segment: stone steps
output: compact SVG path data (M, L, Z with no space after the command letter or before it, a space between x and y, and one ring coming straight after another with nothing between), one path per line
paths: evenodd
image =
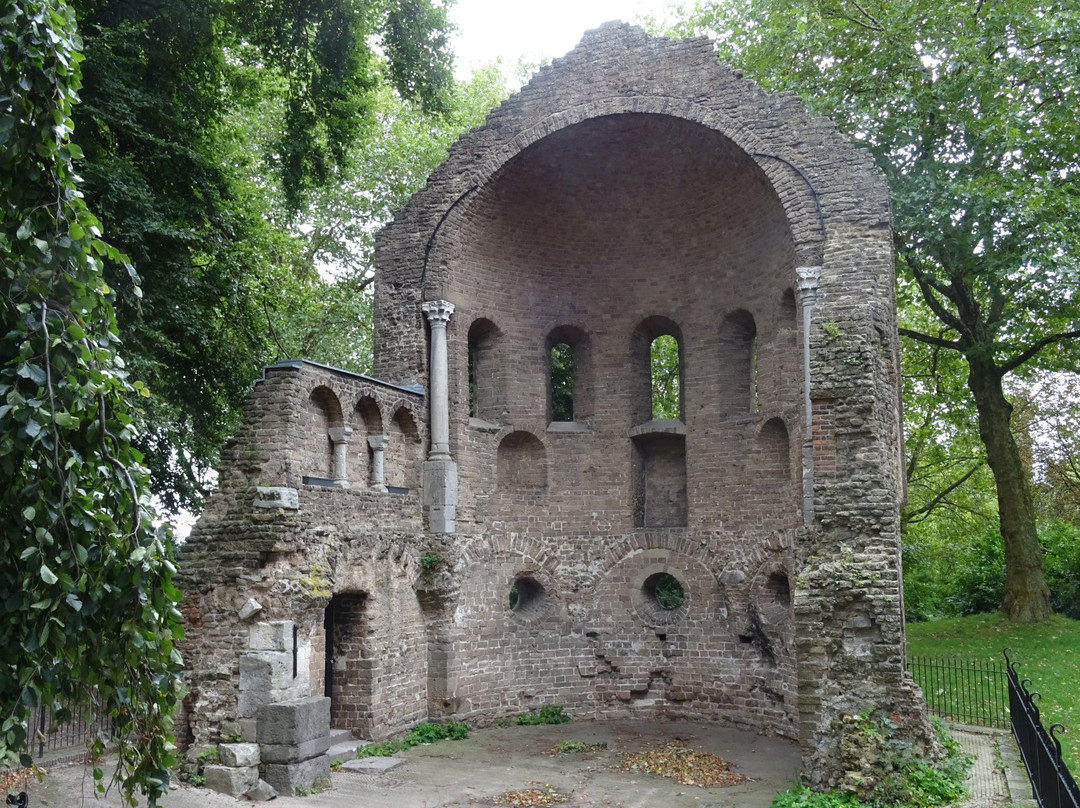
M356 758L356 750L370 742L357 739L353 736L352 731L347 729L330 729L330 746L326 753L331 760L341 760L348 761Z

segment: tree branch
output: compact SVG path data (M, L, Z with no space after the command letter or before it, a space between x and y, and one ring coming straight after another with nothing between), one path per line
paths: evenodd
M1003 375L1016 369L1031 359L1047 346L1071 339L1080 338L1080 329L1071 331L1048 335L1041 338L1011 360L1002 364L999 369Z
M925 334L911 329L903 328L898 328L900 335L908 337L922 343L936 347L959 351L963 349L964 344L961 340L950 341L943 338Z

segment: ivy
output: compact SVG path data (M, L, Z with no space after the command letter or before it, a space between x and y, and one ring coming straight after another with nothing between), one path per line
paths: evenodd
M111 290L102 276L106 262L126 267L126 258L102 239L100 225L84 204L72 162L82 156L72 139L72 112L80 85L80 42L71 10L57 0L7 0L0 21L0 255L4 282L0 339L0 649L0 765L29 765L28 717L39 704L51 709L57 724L69 718L72 708L93 707L111 719L114 737L94 739L91 751L100 754L108 741L118 745L119 760L114 779L131 805L138 790L153 804L168 787L172 755L171 718L176 706L181 659L173 644L182 637L171 536L166 528L155 528L146 469L131 442L138 434L138 401L149 392L128 377L120 354ZM95 767L98 791L105 789L103 772Z

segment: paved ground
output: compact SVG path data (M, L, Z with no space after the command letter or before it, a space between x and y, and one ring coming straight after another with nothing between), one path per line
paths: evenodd
M551 789L567 797L567 808L767 808L775 794L794 783L800 758L793 742L716 726L679 722L584 722L565 725L478 730L466 741L447 741L402 753L405 763L380 776L340 771L332 775L332 787L307 797L277 797L273 808L457 808L494 805L497 795L529 788ZM682 785L658 776L617 771L619 753L659 746L678 738L691 747L718 754L751 780L738 786L704 789ZM963 747L979 758L968 784L973 796L963 808L1024 804L1022 798L1031 796L1021 780L1011 786L1006 774L1015 749L1008 734L964 727L956 732ZM115 793L95 801L90 773L78 765L52 768L43 783L29 785L30 807L73 808L84 806L119 808L123 804ZM161 808L238 808L237 800L207 790L180 786L163 798ZM560 739L609 744L604 752L553 756L548 753Z

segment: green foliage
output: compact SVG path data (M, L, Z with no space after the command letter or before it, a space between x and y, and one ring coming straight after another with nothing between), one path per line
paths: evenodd
M660 420L676 420L682 417L680 388L681 376L679 343L672 335L662 335L653 340L650 348L651 368L652 418Z
M449 720L443 724L432 722L424 722L416 726L402 739L389 739L385 741L360 748L357 752L358 757L376 756L381 757L389 757L418 745L434 743L443 740L465 740L468 736L468 727L463 723Z
M911 544L904 542L904 574L905 608L910 620L929 619L996 612L1000 605L1005 584L1006 568L1002 538L995 528L984 528L981 532L935 546L923 546L917 557ZM1080 620L1080 528L1068 522L1054 521L1041 526L1038 535L1044 553L1045 573L1052 606L1056 612Z
M94 739L91 752L100 757L106 741L116 743L119 755L115 777L129 801L138 789L153 802L167 789L172 764L171 717L177 705L180 658L173 644L182 636L170 533L154 529L147 470L132 445L138 435L136 403L146 398L146 386L131 380L119 354L112 290L104 278L107 266L119 267L135 291L134 274L119 251L101 240L101 226L82 200L73 163L82 153L72 141L73 111L81 81L79 41L71 9L53 0L8 3L0 23L0 59L5 82L0 108L0 262L4 273L3 322L0 340L0 647L4 650L0 671L0 758L6 764L27 763L26 720L36 705L54 707L55 721L64 722L73 710L93 706L113 721L114 737ZM94 770L99 790L105 790L100 769Z
M544 705L536 713L521 713L517 716L516 723L519 725L551 725L562 724L571 722L571 718L565 714L561 706L551 705Z
M564 342L552 346L550 353L551 415L551 421L569 422L574 420L574 355L571 346Z
M1071 732L1061 737L1066 761L1072 771L1080 771L1080 747L1073 739L1073 728L1080 727L1080 689L1075 684L1080 681L1080 622L1056 615L1046 624L1022 626L1008 622L999 614L983 614L962 618L940 619L907 627L909 654L923 656L955 656L986 662L1003 663L1002 649L1009 648L1011 658L1018 662L1020 677L1032 679L1031 689L1041 693L1040 709L1045 723L1062 722Z
M685 594L681 583L673 576L668 573L659 573L653 581L652 593L659 605L663 608L669 610L675 609L682 605L685 600Z
M320 195L355 186L354 175L385 183L391 170L375 174L360 152L382 151L384 164L399 160L407 182L428 163L385 147L387 97L391 95L421 132L452 130L451 85L444 5L436 0L386 3L333 0L162 0L147 4L119 0L71 0L84 28L87 58L83 102L74 114L86 156L79 161L86 196L114 243L129 255L142 277L138 288L119 266L106 266L106 282L117 292L116 309L129 370L152 391L135 442L149 465L156 494L168 510L199 507L219 449L238 422L241 406L264 363L300 355L362 371L370 369L370 297L365 291L370 265L332 285L318 273L328 254L348 255L350 245L331 243L348 222L374 230L378 221L361 208L328 210ZM324 226L335 215L338 229Z
M771 803L771 808L865 808L865 803L861 802L852 794L837 792L816 792L800 784L777 795Z
M895 737L896 724L878 711L872 711L854 717L846 727L845 750L856 754L848 766L857 767L861 776L847 780L842 790L818 793L800 785L779 794L771 804L771 808L922 808L950 804L967 794L963 784L972 761L946 733L944 725L938 720L935 724L946 751L945 758L936 765L930 765L914 746ZM873 767L867 777L866 765Z
M815 113L826 115L870 152L888 180L893 200L895 249L900 271L898 294L906 321L901 332L911 342L953 353L963 367L948 386L971 401L994 480L1009 564L1002 607L1016 620L1044 620L1050 606L1042 576L1029 476L1010 428L1011 405L1004 392L1004 379L1033 369L1076 369L1080 316L1075 293L1080 255L1080 195L1075 194L1080 163L1074 144L1080 134L1080 121L1073 112L1080 104L1080 11L1057 0L1008 0L974 5L918 0L791 4L788 0L729 0L698 3L674 32L715 34L721 58L772 90L795 90ZM914 501L916 511L945 493L972 468L964 450L958 463L943 455L932 463L935 491Z
M430 551L424 553L421 557L421 565L422 569L428 572L432 571L435 569L442 563L443 559L442 555L434 551Z

